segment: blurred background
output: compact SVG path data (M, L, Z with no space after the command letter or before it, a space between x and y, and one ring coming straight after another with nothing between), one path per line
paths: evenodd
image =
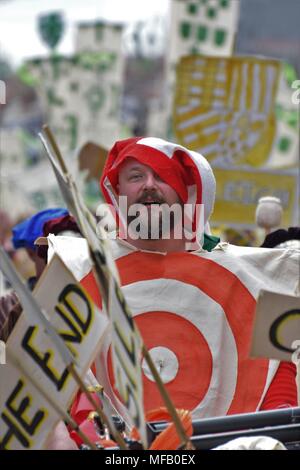
M299 105L292 102L293 84L300 74L300 0L161 0L83 0L0 0L0 150L0 209L2 243L10 239L12 226L32 214L46 208L64 205L37 134L44 123L48 123L54 132L66 160L90 208L94 211L101 198L98 182L108 149L116 140L135 135L151 135L177 141L186 146L203 153L214 167L218 188L215 212L211 220L212 232L237 244L255 245L259 243L255 213L258 201L263 196L274 196L280 199L283 210L281 226L299 225L299 180L298 176L299 148ZM204 121L210 109L218 109L221 116L229 115L220 100L211 101L206 89L217 90L217 83L211 78L217 69L224 72L224 81L231 86L235 77L235 85L241 92L259 87L269 107L253 119L253 109L233 109L230 115L231 120L222 135L213 136L220 144L217 152L210 153L206 137L213 132L194 123ZM251 134L245 147L242 143Z

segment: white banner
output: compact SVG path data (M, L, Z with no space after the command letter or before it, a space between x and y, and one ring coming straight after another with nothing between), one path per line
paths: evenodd
M66 411L78 387L49 338L44 332L40 325L30 325L22 314L7 343L7 363L0 368L0 449L38 449L42 448L48 436L59 419L58 415L32 385L9 360L9 351L20 361L24 370L45 391L51 396L60 407ZM81 286L77 284L73 276L58 257L54 256L38 283L34 292L35 297L40 306L46 311L49 319L56 330L76 359L78 366L78 373L82 376L86 373L99 348L108 324L107 318L95 307L90 298Z
M300 346L300 296L290 296L268 291L262 290L256 308L256 315L254 331L252 343L251 355L257 357L264 357L286 361L293 361L292 357L295 349Z

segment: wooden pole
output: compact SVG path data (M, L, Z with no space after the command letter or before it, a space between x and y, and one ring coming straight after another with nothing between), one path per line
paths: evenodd
M69 373L70 372L74 379L78 384L80 388L85 394L99 416L102 421L106 424L110 432L113 436L116 442L122 450L129 450L123 438L119 432L112 428L110 423L105 414L97 402L96 402L88 388L75 369L74 365L72 364L68 366Z
M156 368L146 347L143 344L143 354L159 390L168 410L173 421L178 435L181 441L181 448L185 449L186 448L193 449L192 443L186 433L181 421L175 408L166 389Z

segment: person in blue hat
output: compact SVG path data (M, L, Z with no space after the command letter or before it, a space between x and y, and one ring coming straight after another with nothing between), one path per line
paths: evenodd
M37 247L34 243L37 238L43 236L43 230L44 224L50 220L67 215L68 213L67 209L63 208L50 208L39 212L16 225L12 230L13 235L12 240L15 249L24 248L28 255L35 265L36 275L28 279L28 284L31 290L40 276L46 265L45 260L41 259L37 253Z
M68 210L64 208L49 208L36 213L36 214L26 219L15 226L14 226L12 230L13 236L12 238L13 244L16 249L21 248L27 248L31 249L35 251L37 247L33 244L37 238L43 235L43 230L44 224L48 221L68 214Z
M34 243L37 238L43 235L43 226L50 220L65 216L69 214L66 208L51 208L39 212L13 227L12 232L13 233L12 242L15 249L24 248L35 266L35 275L29 278L27 281L28 287L32 290L43 271L46 265L46 260L38 256L38 247ZM15 324L21 313L21 307L14 291L0 298L0 339L6 341Z

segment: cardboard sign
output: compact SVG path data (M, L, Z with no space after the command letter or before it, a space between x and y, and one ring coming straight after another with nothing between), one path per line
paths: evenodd
M283 225L288 226L297 225L298 215L299 192L298 171L288 170L284 171L247 169L237 169L231 168L227 169L219 168L213 168L217 183L217 190L216 199L213 216L210 221L212 225L225 224L229 224L234 227L241 228L253 228L255 225L255 212L258 199L264 196L272 196L280 198L283 208Z
M48 436L60 418L47 402L37 391L28 379L24 377L16 367L9 361L9 351L15 357L22 361L22 366L28 375L36 381L43 390L53 397L63 410L67 410L78 387L65 365L50 339L44 332L40 324L29 325L24 314L16 324L7 344L7 362L0 370L0 449L38 449L42 448ZM86 292L76 281L60 259L56 255L44 272L34 291L35 297L38 303L47 313L49 319L61 338L76 359L78 366L77 370L80 375L84 375L94 358L100 346L108 325L108 320L95 306Z
M268 291L262 290L257 305L255 322L251 352L251 356L258 357L264 357L286 361L293 361L293 354L296 348L300 346L300 296L290 296Z
M191 55L181 59L177 69L177 82L173 117L174 121L174 130L178 143L198 152L215 164L250 165L256 167L262 166L269 156L276 133L275 101L280 71L280 61L251 56L220 58Z
M107 156L109 150L102 146L98 145L93 142L87 142L81 149L78 156L79 164L79 170L87 170L87 181L95 179L100 180Z

